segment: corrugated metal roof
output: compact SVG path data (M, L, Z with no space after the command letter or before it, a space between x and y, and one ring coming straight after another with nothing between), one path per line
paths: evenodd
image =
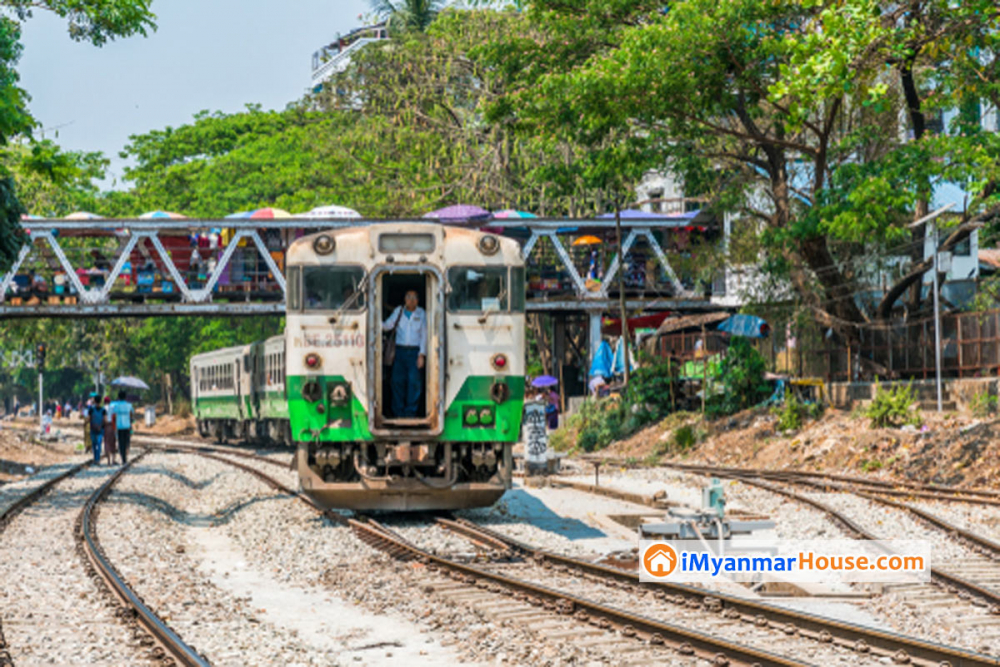
M690 328L705 326L724 320L730 317L730 312L719 311L717 312L689 315L665 320L656 331L655 335L662 335Z

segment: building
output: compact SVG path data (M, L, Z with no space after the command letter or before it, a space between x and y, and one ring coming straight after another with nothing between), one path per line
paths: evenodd
M349 63L353 54L368 44L380 40L388 39L388 32L386 23L382 22L374 25L357 28L342 36L338 36L336 40L314 52L312 56L312 64L311 89L313 93L319 93L323 88L324 83L332 76L345 70Z

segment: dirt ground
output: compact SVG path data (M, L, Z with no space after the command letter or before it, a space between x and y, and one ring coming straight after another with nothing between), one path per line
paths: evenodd
M82 437L42 441L30 433L10 430L10 423L0 423L0 482L8 482L20 479L43 467L64 462L74 457L75 439L82 443Z
M714 421L705 421L698 415L673 416L595 454L652 463L662 460L771 469L802 469L851 474L863 473L877 478L898 478L955 485L1000 488L1000 418L980 420L963 413L922 412L924 424L920 427L871 429L867 419L849 411L828 409L820 419L808 422L797 432L781 434L775 431L775 418L766 410L752 410ZM673 444L676 428L689 424L701 441L682 452Z

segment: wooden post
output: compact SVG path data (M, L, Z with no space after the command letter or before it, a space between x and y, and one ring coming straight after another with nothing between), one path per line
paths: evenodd
M172 385L171 374L169 373L165 373L164 380L166 397L168 409L168 413L172 415L173 414L172 393Z

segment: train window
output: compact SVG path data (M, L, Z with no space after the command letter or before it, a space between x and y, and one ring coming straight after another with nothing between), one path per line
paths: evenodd
M323 266L321 267L304 267L303 272L303 291L306 310L332 310L342 308L346 310L359 310L365 308L364 285L364 269L360 267Z
M448 278L451 289L448 302L450 311L461 311L484 312L490 310L507 311L508 293L508 267L497 266L489 267L479 266L477 267L454 267L449 270Z
M301 282L300 269L297 267L289 267L287 272L286 285L289 311L297 311L301 310Z
M435 241L433 234L419 233L384 233L379 235L379 251L383 253L429 253L434 251Z
M510 272L510 310L513 312L524 312L525 308L525 271L524 267L511 267Z

